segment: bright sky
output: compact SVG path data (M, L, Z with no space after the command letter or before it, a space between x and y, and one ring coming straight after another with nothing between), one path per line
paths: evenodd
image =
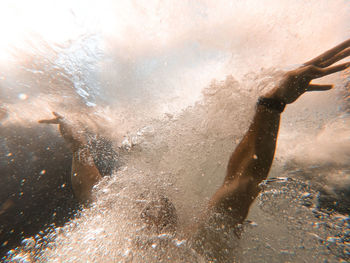
M47 0L6 0L0 2L0 32L1 36L0 47L0 59L6 59L9 55L9 49L11 46L20 47L25 47L28 40L35 40L38 36L48 42L60 43L76 37L84 32L88 27L90 31L99 30L104 17L108 17L110 12L107 5L100 5L98 1L91 1L89 0L81 1L59 0L61 1Z
M292 3L288 0L179 0L8 0L0 0L0 62L6 62L11 56L11 51L13 47L31 51L37 40L43 39L50 44L55 43L59 44L86 34L102 34L101 41L108 49L107 54L118 52L118 58L134 62L161 57L168 58L183 63L180 68L190 66L208 54L228 54L227 67L224 72L237 72L237 64L242 73L265 67L299 63L343 40L349 35L349 16L350 4L345 0L322 0L296 1ZM190 50L191 58L183 51ZM200 65L201 69L209 62L205 61L205 65ZM209 72L210 76L220 77ZM213 56L216 62L218 57Z
M73 44L78 42L75 48L79 51L82 45L89 45L88 41L73 41L81 35L96 35L96 46L105 48L104 53L112 63L105 62L100 79L104 80L103 89L113 94L114 90L127 90L131 97L138 96L140 89L147 89L148 93L158 93L163 89L167 95L172 90L184 101L189 100L193 101L200 92L213 78L222 79L228 74L232 74L238 79L251 71L255 72L273 66L280 67L297 64L314 56L349 37L350 22L349 17L350 6L348 0L302 0L292 2L289 0L111 0L0 0L0 63L7 66L12 53L18 58L21 54L16 48L22 49L32 55L40 49L40 40L44 40L50 45L64 43L72 39ZM73 59L84 65L84 60Z
M281 37L278 42L289 41L299 37L302 41L305 34L311 37L319 32L326 36L328 31L334 32L345 31L338 25L349 26L344 24L349 7L345 0L337 0L299 1L292 4L289 0L220 0L216 1L206 0L184 0L180 1L172 0L76 0L1 0L0 5L0 59L6 58L10 46L22 47L28 39L32 40L39 36L50 42L60 43L76 37L80 34L89 33L103 33L106 38L118 43L119 48L130 48L131 42L133 51L137 53L136 49L140 49L140 53L150 48L169 47L188 40L197 41L212 48L232 51L232 45L243 46L250 43L255 39L258 43L271 40L276 44L277 35Z

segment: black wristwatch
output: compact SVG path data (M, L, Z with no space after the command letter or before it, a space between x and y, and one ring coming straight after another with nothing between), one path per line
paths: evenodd
M261 97L259 97L257 104L257 105L261 105L264 106L269 109L272 110L279 111L277 112L281 113L284 111L286 104L285 102L276 99Z

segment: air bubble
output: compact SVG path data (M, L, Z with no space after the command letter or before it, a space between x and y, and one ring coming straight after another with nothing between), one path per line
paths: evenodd
M28 97L28 95L23 93L20 93L18 96L19 99L22 100L26 100Z

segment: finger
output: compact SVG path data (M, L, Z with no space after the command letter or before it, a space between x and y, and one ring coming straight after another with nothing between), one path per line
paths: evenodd
M333 85L327 84L328 85L318 84L309 84L309 85L306 90L306 91L310 92L308 91L322 91L329 90L333 88Z
M322 76L319 77L321 77L338 72L346 69L350 67L350 62L346 62L348 63L345 63L334 66L322 69Z
M303 64L306 65L311 65L320 66L321 63L332 58L332 57L336 55L340 52L349 47L350 47L350 38L342 43L318 56L315 58Z
M349 56L350 56L350 47L337 54L331 58L323 62L318 65L320 67L326 67L331 65L340 60Z
M40 123L47 124L59 124L59 120L56 118L52 119L46 119L37 121Z
M56 112L52 112L55 117L59 119L63 119L64 117Z
M321 68L313 66L308 66L305 72L305 74L314 79L326 76L327 75L344 70L350 67L350 62L348 62L346 63L341 64L334 66L325 68Z

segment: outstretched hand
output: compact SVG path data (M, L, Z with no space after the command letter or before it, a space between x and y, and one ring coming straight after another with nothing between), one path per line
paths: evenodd
M86 139L82 130L77 128L78 127L73 126L73 124L68 121L61 115L56 112L52 112L55 117L56 118L50 119L45 119L37 121L40 123L47 124L58 124L59 126L59 130L62 136L65 140L68 145L69 145L73 152L80 148L82 146L86 145Z
M49 124L61 124L63 119L65 118L59 114L55 112L52 112L55 117L56 118L50 119L45 119L37 121L40 123Z
M275 88L266 94L265 97L276 99L287 104L291 103L298 99L303 93L310 91L322 91L331 89L334 85L330 84L325 85L321 84L311 84L310 82L314 79L320 78L333 73L338 72L350 67L350 62L345 63L334 66L330 66L340 60L350 55L350 38L348 40L329 50L317 57L305 63L300 67L292 71L286 72L280 84Z

